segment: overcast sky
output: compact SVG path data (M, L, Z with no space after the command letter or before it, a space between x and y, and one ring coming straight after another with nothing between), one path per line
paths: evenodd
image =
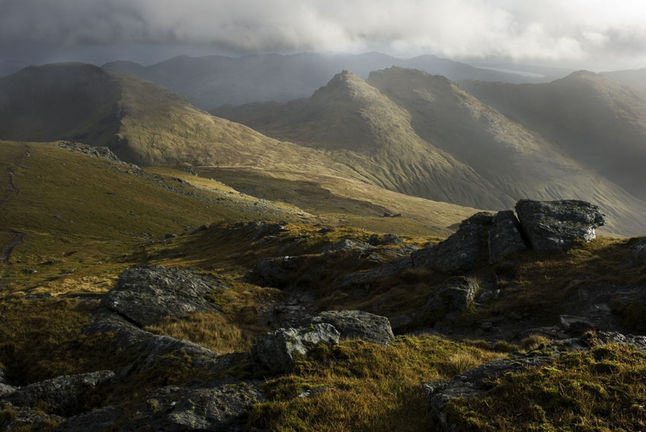
M99 63L115 59L129 59L149 63L179 54L202 55L218 53L236 55L271 52L288 53L305 51L354 52L379 51L402 57L431 53L455 59L506 59L524 63L553 64L594 69L614 69L646 66L646 1L642 0L269 0L0 0L0 60L22 60L30 62L43 62L65 60L85 60Z

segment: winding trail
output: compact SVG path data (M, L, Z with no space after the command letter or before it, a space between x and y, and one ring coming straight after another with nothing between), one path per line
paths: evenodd
M8 177L8 188L0 198L0 206L4 205L10 197L17 195L20 193L14 182L14 169L20 167L25 160L31 156L29 145L24 145L24 150L12 163L7 169ZM11 239L6 245L0 245L0 262L8 263L11 255L11 254L15 247L22 242L25 234L19 231L9 229L5 231L10 235Z

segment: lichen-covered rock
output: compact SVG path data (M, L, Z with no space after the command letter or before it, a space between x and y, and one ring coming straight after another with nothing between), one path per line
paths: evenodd
M391 326L390 321L385 317L358 310L343 310L339 311L325 311L313 318L312 324L325 323L332 324L340 333L341 339L361 339L380 344L386 345L395 339Z
M496 214L493 220L493 224L489 234L489 263L493 264L503 261L507 256L528 249L521 235L520 229L520 225L518 220L512 211L501 211Z
M588 242L595 238L595 229L605 224L605 217L601 212L598 206L582 201L574 200L546 201L520 200L516 205L516 210L524 234L533 249L540 252L545 252L569 249L578 240Z
M478 282L474 278L458 277L452 277L443 282L442 284L434 288L422 310L422 317L427 318L434 318L438 319L449 313L464 311L472 305L480 288Z
M120 314L140 326L150 325L158 322L165 317L182 317L196 311L217 311L216 306L206 298L213 290L227 289L212 278L190 270L175 268L166 268L159 265L149 267L135 267L125 270L120 276L116 287L105 295L100 304L105 307Z
M642 335L626 335L618 332L600 331L596 333L596 339L600 342L604 344L625 344L634 346L638 350L642 352L646 353L646 336Z
M330 324L322 323L296 329L292 328L280 329L270 333L260 336L252 348L252 355L255 361L263 368L274 373L285 373L293 370L296 361L295 356L307 356L308 351L319 343L333 345L339 343L340 333Z
M426 267L442 273L453 273L469 271L475 268L480 262L487 249L487 237L494 220L494 214L482 212L476 214L465 220L460 225L458 231L439 244L428 248L424 248L412 253L411 257L415 267Z
M330 245L325 248L324 252L331 253L341 251L356 251L363 252L368 251L373 249L372 245L364 242L348 239L342 239Z
M5 376L5 371L2 364L0 362L0 398L4 397L3 396L13 392L16 389L8 384L7 384Z
M146 404L146 409L139 413L137 418L130 420L131 424L125 428L129 430L162 430L166 432L201 431L243 431L248 411L254 404L262 399L262 394L256 386L249 384L222 384L207 387L189 388L174 386L165 387L158 390L148 397Z
M28 407L13 406L10 402L0 402L0 429L4 432L48 431L50 431L63 421L63 418L54 414L48 414L39 409L35 409Z
M49 412L64 415L68 413L73 412L83 403L86 396L99 385L106 382L115 376L114 372L108 370L82 374L61 376L31 384L20 388L4 398L16 406L29 407L33 407L37 404L46 403Z

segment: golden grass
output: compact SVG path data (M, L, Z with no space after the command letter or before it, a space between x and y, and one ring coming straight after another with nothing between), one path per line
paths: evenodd
M250 425L267 431L426 431L431 427L427 400L421 388L421 382L452 376L456 370L468 365L477 365L501 355L470 347L433 336L417 337L400 337L388 347L360 341L347 341L333 348L319 347L310 360L299 363L295 374L274 379L267 382L266 389L271 400L256 406L251 414ZM309 389L320 389L308 397L297 397L300 393Z

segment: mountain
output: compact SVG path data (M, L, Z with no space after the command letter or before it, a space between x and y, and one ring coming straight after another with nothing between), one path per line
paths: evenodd
M641 68L641 69L604 72L599 75L601 75L616 81L623 84L631 86L642 91L646 91L646 68Z
M636 232L643 229L645 221L635 209L646 209L645 205L627 192L584 166L540 135L527 129L459 88L446 78L400 68L392 68L371 73L367 82L348 72L337 75L324 87L315 92L312 97L283 104L254 104L238 107L222 107L216 114L245 124L269 136L325 150L330 158L348 164L364 176L384 187L428 198L484 208L502 208L520 198L548 199L577 198L599 202L615 222L613 228L623 225L624 232Z
M525 77L514 74L477 68L466 64L428 55L407 59L401 59L378 53L354 54L327 54L304 53L292 55L267 54L246 56L237 58L222 56L194 57L181 56L146 67L130 62L111 62L103 66L106 70L135 76L165 87L187 98L198 107L209 110L227 104L236 105L255 102L273 101L282 102L311 95L318 88L324 85L332 75L341 70L348 70L365 79L372 70L396 66L420 69L435 74L444 75L453 80L479 80L513 82L534 82L537 78Z
M183 98L155 85L124 75L115 75L95 66L77 63L66 63L27 68L13 75L0 79L0 139L20 141L49 141L64 139L79 141L97 145L107 145L123 160L145 165L189 163L196 165L228 165L245 164L269 166L286 164L306 167L316 161L329 170L334 168L321 153L288 143L282 143L264 136L242 125L212 116L194 107Z
M641 199L646 199L646 187L643 181L643 162L646 158L646 94L627 86L618 83L602 75L581 71L550 83L517 85L498 83L474 82L462 83L463 87L482 101L498 109L508 117L557 145L565 152Z

